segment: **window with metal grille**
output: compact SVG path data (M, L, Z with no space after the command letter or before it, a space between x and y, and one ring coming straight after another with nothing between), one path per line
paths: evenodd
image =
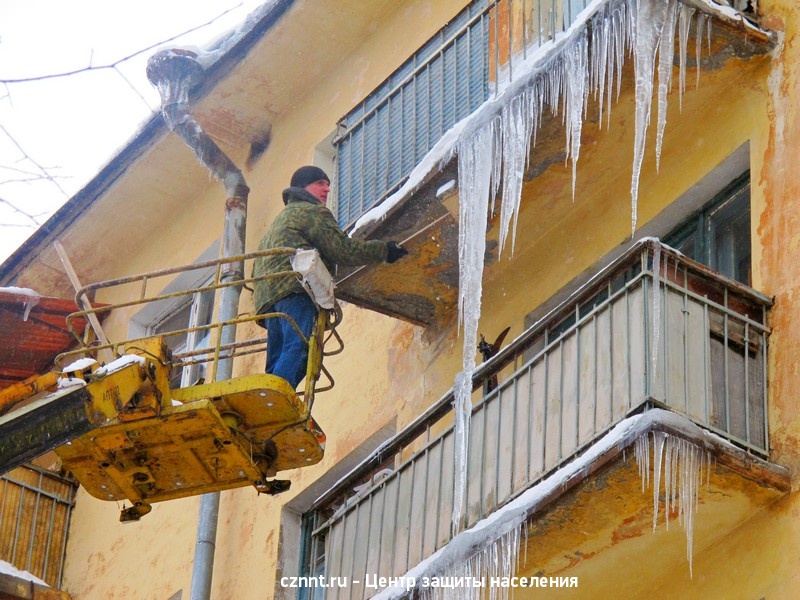
M340 133L334 141L337 151L337 218L340 226L347 227L366 211L397 190L414 167L450 127L473 112L488 96L489 60L489 14L486 10L490 0L477 0L468 6L413 55L381 85L339 122Z

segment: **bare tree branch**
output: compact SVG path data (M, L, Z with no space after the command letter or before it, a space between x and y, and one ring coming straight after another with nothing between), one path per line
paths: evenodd
M99 65L92 64L94 59L94 49L90 53L88 66L78 69L58 73L18 78L0 78L2 89L0 99L13 103L13 99L9 89L9 85L22 83L63 78L82 73L93 71L112 70L118 74L148 108L152 108L144 96L120 69L120 65L140 55L151 51L165 44L208 26L229 13L241 7L239 3L203 24L190 28L176 35L141 49L107 64ZM18 176L0 178L0 185L14 183L30 183L35 181L46 180L53 184L67 200L70 196L56 180L60 177L52 174L52 168L44 167L31 156L4 126L0 123L0 132L6 136L22 155L19 162L25 162L34 166L35 170L0 164L0 169L16 173ZM37 228L42 224L40 220L50 213L32 214L20 208L12 201L0 197L0 205L6 206L29 221L29 224L9 223L0 223L0 227L12 227Z
M16 213L20 214L31 221L31 224L26 225L24 224L3 224L3 226L27 227L38 228L41 224L37 217L43 216L48 213L41 213L38 215L32 215L21 209L12 203L0 197L0 204L6 205Z
M23 155L25 159L29 161L42 173L43 177L55 185L67 199L69 195L49 172L46 168L41 165L27 153L17 141L4 126L0 123L0 129L17 148Z
M112 69L116 70L119 65L143 53L148 52L161 46L166 43L174 40L212 24L218 19L242 5L240 4L223 12L206 23L196 26L181 33L144 48L110 63L96 66L91 64L91 56L89 66L59 73L19 78L0 78L0 83L7 85L52 79L67 77L81 73Z

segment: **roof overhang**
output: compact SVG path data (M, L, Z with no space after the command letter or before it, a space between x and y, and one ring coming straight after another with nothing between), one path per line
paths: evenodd
M53 369L56 356L73 348L78 342L75 336L82 336L86 327L86 320L82 318L73 319L74 336L67 324L66 317L70 314L80 310L73 301L14 292L0 289L0 331L5 342L0 349L0 389Z

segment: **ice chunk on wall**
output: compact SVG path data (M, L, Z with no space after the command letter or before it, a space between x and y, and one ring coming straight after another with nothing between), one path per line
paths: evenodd
M565 33L537 49L515 73L517 79L475 113L467 127L463 125L458 140L443 162L458 154L460 218L459 225L459 323L463 328L463 348L462 369L454 383L456 470L453 513L454 532L459 531L466 483L467 444L471 409L471 380L475 367L478 323L480 319L483 263L487 214L494 211L494 202L502 179L502 201L499 222L500 253L510 234L513 248L523 180L530 153L534 153L537 128L546 110L557 116L561 110L565 129L565 156L572 164L574 195L582 129L589 95L595 96L602 110L610 114L614 82L619 95L622 68L627 52L632 51L634 60L636 109L631 194L631 226L634 233L637 225L639 182L651 112L655 78L658 74L657 161L660 157L667 112L667 97L671 83L675 32L679 22L679 93L684 90L687 42L694 11L675 0L594 0L579 16ZM698 18L697 39L703 38L705 20ZM656 339L652 356L658 351ZM654 320L655 328L659 317L656 313Z

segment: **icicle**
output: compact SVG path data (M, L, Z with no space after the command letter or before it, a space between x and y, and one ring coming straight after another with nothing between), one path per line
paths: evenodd
M660 480L664 480L666 518L668 527L670 514L677 510L679 520L685 531L687 543L686 554L691 577L692 569L694 516L699 507L699 485L702 480L702 468L710 469L710 456L703 449L692 443L664 432L652 432L654 437L653 454L653 470L654 474L653 499L654 512L653 519L655 531L657 521L661 489ZM649 434L644 434L635 440L636 455L644 490L645 472L649 478ZM662 473L662 455L663 457L663 476Z
M29 288L13 287L0 287L0 292L24 298L22 302L23 306L23 321L27 321L31 311L39 302L41 298L40 294L34 290Z
M522 94L515 97L504 107L501 120L502 124L503 184L499 239L500 252L504 248L510 225L513 217L512 240L512 256L514 249L517 218L522 190L523 177L528 156L532 130L535 115L531 114L530 89Z
M708 18L705 14L700 13L697 20L696 41L696 88L699 88L700 80L700 67L702 52L702 41L705 27L708 22ZM710 25L709 30L710 32Z
M638 215L638 190L646 140L646 131L650 121L656 52L664 25L669 4L677 0L661 0L650 2L646 1L637 3L635 23L634 50L634 66L636 85L635 95L636 99L633 171L631 189L632 236L635 232Z
M460 141L458 149L459 200L459 325L463 331L462 370L456 377L454 388L454 401L456 417L455 430L455 482L452 523L454 535L460 530L462 512L464 508L470 419L472 406L472 375L476 366L475 357L482 291L482 279L486 241L486 222L490 197L496 193L497 186L496 173L496 118Z
M444 572L433 575L443 581L452 581L465 578L484 582L482 587L474 588L467 586L431 586L418 588L419 596L422 600L470 600L485 597L488 589L488 600L507 600L510 596L509 590L514 588L491 585L491 578L501 579L513 577L520 564L520 547L523 541L527 544L527 534L521 533L524 528L527 532L527 525L523 522L484 547L466 560L454 564Z
M588 92L588 39L585 28L578 37L576 41L567 48L566 52L565 102L566 138L566 158L572 161L572 194L574 202L576 185L577 169L577 162L579 157L583 116Z
M686 88L686 69L688 45L688 36L694 11L694 8L681 4L679 20L679 110L682 110L682 98Z
M657 518L659 510L659 494L662 469L662 459L665 441L667 437L666 433L654 430L653 435L654 439L653 452L654 489L653 502L654 506L653 519L653 531L656 531L657 522Z
M667 114L667 95L671 88L674 53L674 41L677 18L677 2L669 2L663 30L660 39L658 47L658 106L656 148L656 168L659 170L663 137Z
M650 455L649 436L646 434L636 438L634 445L635 456L639 470L640 477L642 484L642 493L649 487Z

